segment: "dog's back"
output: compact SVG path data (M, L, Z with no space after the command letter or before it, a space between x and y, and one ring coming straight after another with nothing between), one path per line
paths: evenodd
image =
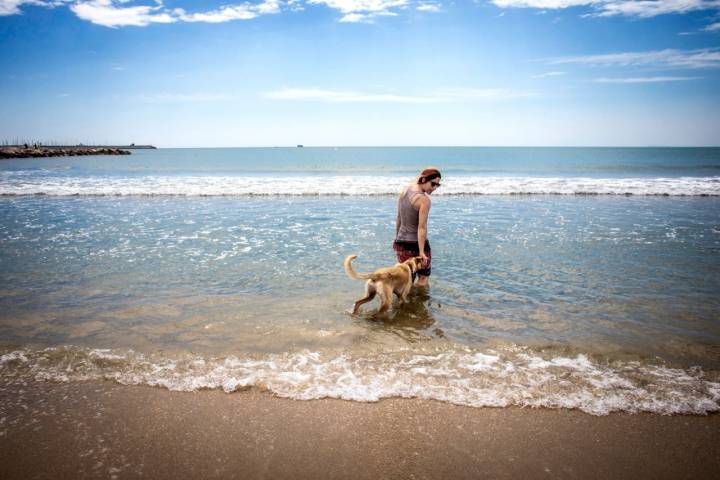
M343 264L346 272L351 278L359 280L371 280L376 281L390 278L393 276L393 272L397 270L397 266L381 268L372 273L360 273L355 271L352 266L352 262L358 255L349 255L345 260Z

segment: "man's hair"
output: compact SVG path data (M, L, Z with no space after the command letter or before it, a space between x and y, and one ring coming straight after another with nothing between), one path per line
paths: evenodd
M441 174L438 169L432 167L428 167L421 172L417 182L420 184L425 183L432 180L437 178L441 178Z

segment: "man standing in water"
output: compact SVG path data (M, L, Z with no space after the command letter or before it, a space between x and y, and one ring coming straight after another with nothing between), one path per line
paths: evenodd
M393 246L397 256L398 262L402 262L411 257L418 256L422 257L422 268L417 271L419 278L417 284L424 287L428 286L431 272L431 249L427 237L427 222L431 204L429 195L440 186L441 173L436 168L428 167L422 171L418 177L406 188L400 194L398 200L396 228L396 234Z

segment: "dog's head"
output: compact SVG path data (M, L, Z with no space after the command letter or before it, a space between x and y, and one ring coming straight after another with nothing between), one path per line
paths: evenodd
M412 257L408 259L404 262L410 269L411 273L415 273L419 269L422 267L422 261L421 257L417 256L418 257Z

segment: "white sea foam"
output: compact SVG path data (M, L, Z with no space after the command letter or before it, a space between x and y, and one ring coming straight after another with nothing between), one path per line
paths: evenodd
M28 376L51 381L113 380L125 385L151 385L178 391L193 391L201 389L221 389L226 392L252 387L264 389L278 396L301 400L331 398L369 402L391 397L431 399L465 406L575 408L594 415L604 415L614 411L663 413L704 414L720 410L720 378L717 372L703 372L700 368L681 369L635 362L598 363L585 356L544 358L528 350L471 352L449 351L434 355L400 353L357 356L306 351L297 353L248 358L235 357L205 358L195 356L164 358L143 355L138 353L64 347L33 351L16 351L0 357L0 377Z
M27 362L28 360L22 351L14 351L0 356L0 366L11 363L16 362Z
M0 195L103 196L129 196L152 195L196 196L335 195L395 195L407 182L407 178L394 176L290 176L280 177L258 176L149 176L129 177L107 176L68 177L41 175L28 176L18 172L0 172ZM629 195L720 196L720 177L632 178L540 177L519 176L514 177L466 176L447 177L436 195L520 195L529 194L576 195Z

